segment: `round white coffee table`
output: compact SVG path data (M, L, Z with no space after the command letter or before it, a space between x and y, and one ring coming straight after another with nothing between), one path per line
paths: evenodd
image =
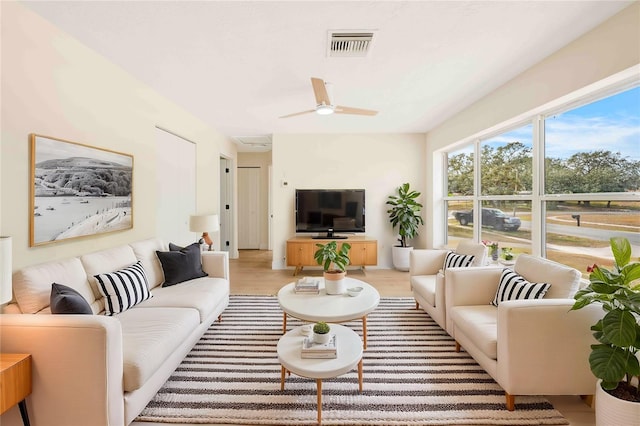
M322 379L334 378L353 370L357 365L358 371L358 377L359 391L362 392L363 384L363 365L362 361L363 351L362 343L359 336L352 329L336 324L332 324L330 333L336 334L337 357L330 359L323 358L317 359L301 357L302 342L304 337L300 327L296 327L282 336L277 345L278 360L281 364L281 390L284 390L286 373L290 372L306 378L316 379L317 393L317 416L318 424L321 424L322 412Z
M347 294L337 295L328 295L324 287L324 279L320 279L320 294L306 294L296 293L294 289L295 283L290 283L281 288L278 293L278 300L283 313L283 334L287 330L287 314L304 321L315 322L323 321L330 323L339 323L359 319L363 320L363 343L365 350L367 346L367 315L378 306L380 298L378 291L372 286L365 282L346 276L347 288L359 286L364 288L358 297L352 297Z

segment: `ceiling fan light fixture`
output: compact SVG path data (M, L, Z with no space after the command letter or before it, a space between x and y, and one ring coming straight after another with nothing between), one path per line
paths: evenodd
M331 105L326 105L322 104L324 105L317 105L316 110L316 112L320 115L329 115L334 113L334 111L335 107Z

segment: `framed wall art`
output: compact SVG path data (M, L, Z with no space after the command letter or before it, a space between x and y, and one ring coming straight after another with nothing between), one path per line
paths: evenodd
M132 196L133 182L133 155L126 154L50 137L33 134L30 137L31 158L30 183L30 246L34 246L105 233L133 228Z

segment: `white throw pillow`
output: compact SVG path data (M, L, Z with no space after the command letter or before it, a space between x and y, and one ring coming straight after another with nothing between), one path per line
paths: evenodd
M510 269L504 269L502 273L496 294L491 304L497 306L504 301L511 300L542 299L552 284L545 283L531 283Z
M473 262L475 257L472 255L467 255L457 254L453 252L448 252L446 255L444 264L443 269L454 267L466 267L471 266Z
M105 315L112 315L120 313L151 297L148 285L148 280L144 269L140 261L134 264L121 270L109 273L95 275L98 285L98 289L104 298L105 310Z

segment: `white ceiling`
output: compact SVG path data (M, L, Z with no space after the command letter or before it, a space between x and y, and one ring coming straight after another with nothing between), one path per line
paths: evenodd
M270 135L276 133L425 132L493 90L629 5L632 1L285 1L278 2L262 1L126 1L114 2L64 1L60 2L23 2L31 9L229 137ZM323 116L312 114L283 119L278 116L314 108L315 102L310 82L312 75L333 83L334 104L379 110L376 117L339 115ZM376 30L370 54L364 58L334 58L327 55L328 30Z

